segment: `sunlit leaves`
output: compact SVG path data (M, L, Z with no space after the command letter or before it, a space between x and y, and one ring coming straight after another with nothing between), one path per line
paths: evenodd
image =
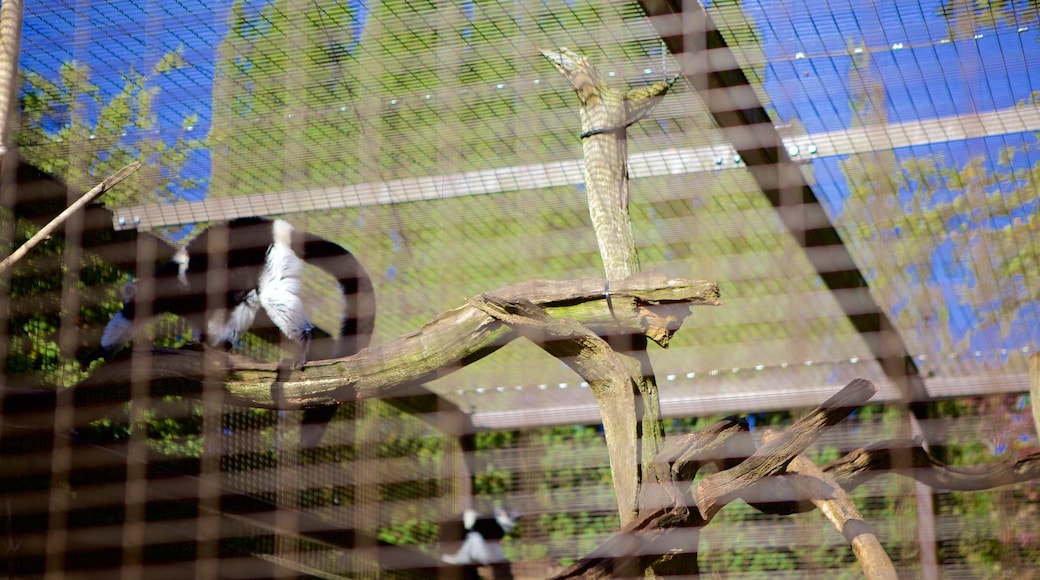
M108 95L103 94L93 79L90 66L75 61L64 63L54 79L32 71L23 71L22 104L22 125L17 137L23 156L44 170L57 175L81 190L89 189L101 179L134 160L143 162L146 168L106 195L106 203L113 206L128 203L143 203L174 199L180 192L198 187L198 182L181 176L190 155L202 148L201 140L190 137L189 132L197 122L197 115L188 115L175 135L160 134L156 107L160 94L157 79L189 65L179 50L164 54L147 75L130 68L122 73L118 90Z

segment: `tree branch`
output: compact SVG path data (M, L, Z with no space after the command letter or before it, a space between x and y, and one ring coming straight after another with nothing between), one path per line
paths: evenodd
M633 574L661 556L674 554L680 551L696 551L697 546L677 542L667 531L673 528L699 528L707 525L724 506L767 478L784 473L791 460L806 449L826 428L837 424L876 393L876 385L864 379L855 379L840 391L795 423L781 435L761 446L749 457L734 467L707 477L691 489L685 505L648 505L635 520L624 526L620 532L610 537L592 553L559 574L554 578L607 578ZM711 456L704 438L689 438L685 441L693 446L688 453L680 454L672 466L672 473L690 473ZM669 457L675 457L678 451L669 446ZM732 427L724 431L730 437L735 434Z
M141 162L135 161L125 166L101 182L83 195L37 232L20 247L7 257L0 261L0 273L5 271L19 261L33 248L59 228L69 217L84 207L99 196L108 191L134 173L142 166Z
M909 477L937 490L964 491L978 491L1040 479L1040 451L988 465L969 467L951 467L932 457L917 441L904 439L884 441L856 450L824 466L823 471L832 477L844 489L850 491L878 476L888 473L893 473Z
M127 354L107 364L73 388L72 396L78 407L77 425L105 416L128 399L134 364L147 363L151 395L197 396L206 388L224 388L227 403L251 407L279 409L297 409L407 392L410 387L444 376L497 350L517 336L510 327L470 304L441 314L418 331L342 359L310 362L298 371L287 373L276 363L266 363L213 350L176 350L156 348L131 356ZM711 282L671 278L659 273L645 273L612 284L611 295L629 302L632 308L608 308L601 279L582 279L570 281L529 281L503 288L490 295L509 302L524 297L543 308L554 319L572 318L596 331L656 334L666 343L681 321L674 310L692 305L718 305L718 286ZM50 424L55 392L9 388L5 395L5 413L40 413L41 424ZM203 376L213 382L204 385Z
M821 434L822 430L838 423L856 408L871 398L878 389L872 382L863 379L855 379L844 388L808 414L797 421L779 437L762 445L754 454L734 468L714 475L702 481L691 493L705 520L710 521L725 504L739 496L740 492L760 479L785 473L788 462L801 453Z
M760 511L775 514L789 514L813 510L816 503L852 546L868 578L896 578L889 559L845 493L884 473L903 474L938 490L977 491L1040 479L1040 451L986 466L963 468L944 465L929 454L914 440L889 440L856 450L820 469L799 455L826 428L837 423L872 396L876 389L871 382L858 378L780 435L766 442L754 452L746 422L732 418L725 419L700 432L672 439L652 462L658 467L667 466L673 481L642 488L639 517L602 543L596 550L560 573L554 578L607 578L640 574L648 566L685 556L684 567L670 570L672 574L696 575L697 529L707 525L722 507L739 496ZM692 480L701 467L710 461L723 470L701 481L686 493L679 486ZM673 528L683 528L682 534L672 533Z
M590 215L607 279L613 281L633 275L640 270L629 211L627 127L647 115L671 85L662 82L624 93L605 84L589 59L564 47L556 51L542 50L542 54L570 82L578 96L586 191ZM647 340L641 335L615 335L611 339L614 350L625 354L617 355L627 366L636 367L636 380L631 386L638 394L634 407L635 415L620 416L622 409L601 405L603 420L617 425L634 421L637 434L635 462L623 468L624 477L631 481L622 487L635 490L633 494L618 498L622 524L628 523L637 512L638 489L642 482L667 477L653 472L648 459L658 453L663 445L659 393L650 359L646 352Z
M660 81L653 83L647 86L631 89L626 93L626 102L627 116L626 123L630 125L639 121L646 117L669 90L676 79L669 82Z
M898 576L892 563L877 537L872 531L846 492L828 475L803 455L797 455L786 469L788 473L804 475L802 482L806 484L811 503L829 520L837 531L849 542L866 578L870 580L897 580ZM763 435L764 441L772 434Z
M620 520L626 521L634 517L638 491L635 478L626 476L625 468L634 469L638 462L638 433L634 419L637 415L636 385L640 377L640 367L631 357L622 357L611 348L607 341L572 319L553 319L544 310L525 300L508 301L489 295L483 295L469 301L472 305L507 324L519 333L565 363L587 381L598 403L609 453L612 481L618 501ZM632 513L625 513L625 506L632 506Z

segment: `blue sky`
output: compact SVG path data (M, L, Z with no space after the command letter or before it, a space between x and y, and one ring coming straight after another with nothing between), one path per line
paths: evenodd
M106 97L118 92L122 86L121 75L132 69L146 74L167 51L181 50L192 67L165 75L157 81L161 91L156 107L160 137L171 141L181 134L182 121L194 113L200 120L186 137L203 139L209 132L211 116L211 92L216 48L226 34L226 18L230 2L214 2L203 0L180 0L173 2L78 2L67 0L27 0L24 12L21 67L54 79L62 63L72 61L89 64L92 72L91 79ZM208 176L210 170L207 152L199 152L191 161L187 170L193 176ZM180 192L186 199L201 199L206 191L204 185L197 190Z
M1040 84L1040 48L1036 21L981 28L967 38L951 40L937 1L916 3L885 0L875 2L829 1L827 10L821 10L815 2L765 0L745 3L745 9L760 27L767 59L765 88L781 120L799 119L810 134L848 129L853 118L849 104L849 74L853 60L848 47L861 47L870 54L875 73L885 87L887 121L896 123L1010 109L1027 100ZM1016 321L1007 338L994 329L978 331L980 317L971 305L962 302L953 289L956 284L975 284L965 256L957 255L951 243L937 245L931 261L936 275L924 282L911 273L906 278L939 286L950 310L949 332L955 340L967 339L967 350L993 353L1037 343L1036 318ZM922 156L939 156L948 164L956 167L977 156L996 162L1003 147L1037 146L1036 135L1022 133L895 149L897 161ZM849 192L837 157L814 159L815 189L833 216L839 215ZM1038 161L1030 155L1017 155L1014 167L1024 168ZM1000 223L983 222L970 227L1000 227ZM1035 202L1016 215L1036 211ZM905 204L910 193L905 189L899 193ZM909 305L904 299L896 310Z
M766 0L744 2L745 10L759 27L767 60L765 88L781 121L797 119L812 133L847 129L852 121L848 101L849 46L865 46L885 87L889 122L901 122L1007 109L1028 98L1040 81L1040 47L1036 22L1024 28L1014 24L979 30L977 37L947 41L946 21L938 15L939 1L905 2L894 0L829 2L825 11L813 0ZM193 67L164 76L158 83L162 91L157 105L160 137L171 140L179 134L182 120L193 113L201 118L189 136L203 139L210 131L212 83L216 48L225 36L230 1L180 0L173 2L30 0L26 3L21 66L53 78L60 64L73 59L89 64L104 95L110 95L121 87L120 75L131 67L146 73L165 52L180 49ZM1001 146L1037 143L1034 135L1012 135L897 150L897 158L941 153L954 165L974 156L995 157ZM841 211L848 190L834 157L814 160L817 192L835 214ZM948 249L937 248L935 259L948 266L934 283L947 286L965 281L957 257ZM956 305L950 330L956 339L968 336L977 321L974 311ZM194 176L209 176L209 155L203 151L193 158L187 172ZM972 348L994 349L1001 339L982 334L970 337ZM363 0L349 1L359 19L353 24L355 36L361 31L366 12ZM1037 339L1034 332L1014 332L1011 346ZM180 192L189 200L205 196L206 183L195 191ZM247 5L256 11L264 0L252 0ZM1017 160L1022 166L1035 161L1024 155Z

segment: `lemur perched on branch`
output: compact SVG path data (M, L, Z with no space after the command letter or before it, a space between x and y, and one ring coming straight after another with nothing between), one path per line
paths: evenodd
M339 245L312 234L295 230L287 221L248 217L212 225L155 271L154 296L140 296L137 284L129 281L123 288L123 310L115 314L106 327L101 340L102 350L108 355L122 349L133 337L138 306L152 315L168 312L184 317L208 345L231 347L252 325L260 308L296 347L293 365L297 369L307 361L314 332L300 297L304 262L317 266L335 278L346 303L338 340L332 354L334 358L352 355L368 345L374 328L375 302L372 282L356 257ZM301 445L306 448L318 445L324 428L308 429L312 425L326 423L335 412L335 405L305 409Z
M480 566L491 566L494 580L513 580L511 566L501 547L501 540L518 525L519 512L513 511L508 512L500 507L495 507L493 516L482 515L473 510L466 510L463 514L464 542L456 553L440 557L445 563L462 567L462 580L479 580L481 576L476 569Z

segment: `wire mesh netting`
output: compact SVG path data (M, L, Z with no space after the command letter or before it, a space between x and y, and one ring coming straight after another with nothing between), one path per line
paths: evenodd
M487 577L548 577L615 543L626 515L603 388L578 362L493 321L447 346L435 341L440 322L466 320L484 294L537 279L536 291L583 279L595 297L563 300L560 317L581 320L580 301L609 305L606 335L617 335L632 302L606 279L589 198L596 195L590 157L602 143L624 143L615 166L623 175L639 270L718 283L722 304L693 308L664 350L651 344L645 359L660 392L636 408L658 419L638 425L645 442L658 424L671 442L739 416L752 451L859 376L878 385L871 404L821 434L804 455L835 473L845 454L888 440L893 473L849 486L852 498L900 575L1029 578L1040 549L1033 527L1040 499L1029 481L971 493L955 474L931 488L910 478L912 436L930 452L928 467L994 464L1003 485L1031 478L1038 443L1029 390L1038 379L1037 108L1040 24L1036 3L761 0L704 2L256 0L159 2L108 0L24 2L13 152L4 155L4 248L16 248L86 190L133 160L144 166L37 246L5 276L0 467L5 566L12 577L102 575L182 577L473 577L472 559ZM855 575L862 568L848 542L813 511L806 496L730 503L704 530L688 524L668 541L699 556L659 574L787 577ZM660 92L646 117L605 126L565 75L563 46L590 59L603 86L636 109L637 95ZM652 334L660 299L639 302L641 332ZM625 548L610 572L625 576L638 548ZM735 466L727 451L696 482ZM349 363L316 363L365 348L372 323L371 347ZM280 244L278 218L305 236ZM612 348L639 358L641 347L614 338Z

